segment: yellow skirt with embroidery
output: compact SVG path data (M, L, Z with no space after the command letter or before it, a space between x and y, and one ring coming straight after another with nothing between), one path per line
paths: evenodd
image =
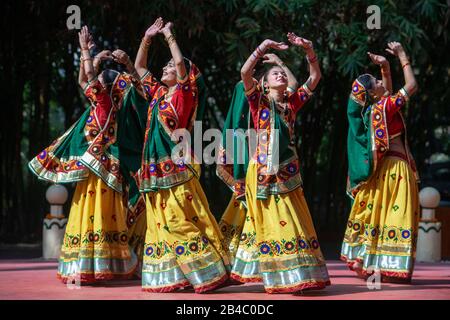
M254 163L250 163L246 179L246 201L248 209L231 273L231 278L241 282L263 282L266 292L271 293L290 293L308 289L321 289L330 284L329 278L324 258L321 252L309 210L304 197L302 188L298 188L288 193L277 195L270 195L267 200L260 200L256 199L257 177L257 168Z
M361 263L363 268L363 274L371 273L376 270L380 270L382 277L402 279L408 281L412 278L417 237L420 207L418 193L418 186L414 175L407 162L397 157L386 157L368 181L356 195L351 211L341 251L341 259L348 263L349 268L353 270L353 264L357 261Z
M247 210L243 202L243 201L236 200L234 193L219 223L220 229L222 234L224 238L223 242L224 246L228 247L231 265L235 264L234 263L234 259L236 255L246 217L246 212Z
M122 195L108 187L99 177L91 173L86 180L77 183L76 189L73 198L59 261L58 276L63 282L72 281L84 283L94 282L98 280L107 280L115 278L131 278L136 270L138 260L135 254L128 244L130 236L126 223L126 209L124 208Z
M210 211L207 199L197 178L193 178L186 183L153 193L146 193L147 227L143 262L142 279L143 290L151 292L169 292L179 289L192 286L197 294L215 289L224 284L228 278L230 266L227 248L222 245L223 237L220 232L219 226Z

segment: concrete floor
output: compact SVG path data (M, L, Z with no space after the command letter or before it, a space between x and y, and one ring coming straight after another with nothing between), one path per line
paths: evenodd
M334 300L338 299L347 300L365 300L369 299L380 300L400 299L411 300L419 299L440 300L450 300L450 263L423 264L417 262L415 271L411 285L381 283L381 290L368 290L365 281L355 277L353 272L349 271L341 261L328 261L328 267L331 278L332 285L321 291L313 291L304 295L281 294L273 295L266 294L261 284L248 284L223 288L213 293L199 295L190 290L174 293L159 294L142 292L139 280L109 282L92 286L84 286L78 289L71 289L56 279L57 262L51 262L38 259L28 259L26 260L0 260L0 300L25 299L61 299L78 300L82 299L93 300L203 300L272 300L276 299L285 300L291 299L306 300Z

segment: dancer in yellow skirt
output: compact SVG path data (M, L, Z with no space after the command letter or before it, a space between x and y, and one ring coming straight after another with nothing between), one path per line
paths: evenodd
M231 264L233 264L235 255L236 255L245 221L247 217L247 206L245 196L245 179L249 162L249 150L248 137L245 136L245 131L250 128L251 114L243 83L240 80L235 87L228 112L223 128L222 143L219 150L216 173L219 178L231 189L233 193L228 205L219 223L224 239L225 245L229 248ZM281 67L285 71L287 78L288 88L297 88L298 84L294 75L278 56L272 53L264 54L263 63L269 65L276 65Z
M348 267L364 277L375 272L381 275L382 281L390 282L410 282L413 272L419 219L418 178L415 165L407 144L406 131L401 111L411 95L417 90L416 83L412 69L405 52L400 43L390 42L387 51L399 58L404 73L405 85L396 94L392 95L392 84L389 64L385 57L368 53L373 62L381 66L382 80L376 80L372 75L366 74L358 77L353 84L347 110L349 122L348 147L349 168L348 193L354 199L341 251L341 259L347 262Z
M145 228L145 204L132 174L139 169L143 136L148 105L141 85L133 65L126 54L120 50L112 52L105 50L100 53L92 60L88 47L90 36L87 27L83 27L79 35L82 56L80 70L79 82L91 104L81 117L71 128L36 157L30 161L29 168L41 179L57 183L77 183L61 250L57 276L65 282L85 283L118 278L130 278L139 271ZM111 60L126 65L129 73L121 73L108 69L96 76L102 60Z
M240 239L231 274L232 279L241 282L263 282L266 292L271 293L293 293L308 289L321 289L330 283L325 261L321 252L311 217L303 193L299 168L299 160L295 149L294 124L297 112L310 98L320 79L320 68L311 43L312 42L288 32L288 39L294 46L300 46L306 51L310 68L310 77L304 85L296 90L288 87L287 73L282 63L278 66L272 66L263 77L260 84L252 78L252 71L260 58L266 58L265 51L270 48L281 50L287 49L287 45L266 39L252 54L241 69L241 74L247 97L254 126L257 132L256 152L252 153L245 180L245 196L248 209ZM277 152L280 162L276 157Z
M146 32L141 44L136 60L136 69L140 74L150 102L142 163L139 173L140 191L145 194L148 226L146 235L142 275L143 290L151 292L168 292L192 286L197 294L216 289L227 281L230 267L227 248L222 245L223 238L218 225L210 211L208 203L199 181L199 166L191 160L190 136L195 119L201 119L204 106L204 85L202 75L194 64L183 57L171 31L172 23L164 23L160 17ZM157 81L147 69L147 56L152 37L161 32L165 36L173 58L163 69L162 84ZM182 145L181 141L188 144L183 154L175 152L176 148ZM181 131L189 134L179 137L174 136Z

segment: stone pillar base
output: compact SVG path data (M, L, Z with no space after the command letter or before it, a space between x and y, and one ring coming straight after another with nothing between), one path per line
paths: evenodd
M417 246L416 261L421 262L439 262L441 259L441 223L436 221L420 221L419 224L418 241Z
M68 220L67 218L61 217L48 216L44 219L43 226L43 243L42 241L43 257L45 259L58 259L60 255L61 246L63 242L65 232L65 228Z

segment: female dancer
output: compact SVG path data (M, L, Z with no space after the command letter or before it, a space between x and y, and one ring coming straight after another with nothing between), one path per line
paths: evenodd
M348 185L348 194L354 199L342 247L341 258L353 270L361 276L366 276L374 271L380 273L383 281L396 281L409 282L412 278L419 216L418 177L413 159L409 151L406 136L406 130L401 111L411 95L417 90L415 78L407 56L401 44L397 42L391 42L386 50L399 58L404 74L405 84L396 94L392 94L389 62L383 57L368 53L373 62L381 66L382 82L369 74L361 75L354 81L347 109L349 122L348 143L349 174Z
M152 26L146 31L136 58L136 67L151 102L148 117L142 164L139 174L140 189L145 195L147 214L147 229L143 262L142 280L143 290L153 292L168 292L192 286L197 294L216 289L227 281L230 267L227 249L222 246L222 237L218 225L210 211L207 199L198 180L199 168L190 161L175 160L171 153L182 143L175 135L181 128L190 132L194 121L202 115L205 100L203 79L197 67L191 62L183 57L171 30L172 23L164 23L159 17ZM152 38L159 33L163 33L170 49L172 58L163 69L161 85L147 69L147 54ZM191 152L189 147L183 157L188 158Z
M268 48L280 50L287 49L288 45L270 40L265 40L251 55L241 69L241 75L249 103L252 120L257 132L256 152L252 156L247 170L245 191L248 210L246 219L231 274L232 279L242 282L262 281L267 293L293 293L308 289L321 289L330 283L324 259L322 255L308 208L303 193L299 168L299 160L295 148L294 125L296 113L311 96L321 77L320 68L311 41L301 38L292 33L288 33L288 39L293 45L302 47L306 52L309 64L310 76L306 83L296 91L288 90L287 75L285 70L278 66L271 67L262 78L260 84L252 77L252 71L257 62ZM275 155L279 155L279 166Z
M246 130L251 129L251 119L249 106L242 81L236 83L227 117L223 129L223 138L219 153L216 173L233 192L233 194L219 224L222 233L224 237L225 245L229 248L231 264L233 264L238 247L242 230L246 216L247 206L245 199L245 178L248 166L249 159L249 149L248 138L245 136ZM269 53L262 57L262 64L276 65L283 69L287 76L288 86L287 90L296 91L298 84L296 78L289 69L277 55ZM230 129L232 133L232 141L227 141L227 135ZM233 151L233 154L227 154L227 147L229 152ZM229 146L232 142L232 148Z
M119 49L113 52L103 51L95 57L94 64L89 52L88 44L90 37L87 27L83 27L79 35L82 56L80 69L79 82L91 104L78 121L62 136L56 140L29 163L29 168L41 179L57 183L70 183L77 182L60 256L58 276L64 282L80 281L81 284L116 278L131 278L138 267L138 259L132 247L139 251L139 236L136 232L143 233L142 226L136 227L137 219L141 225L142 219L135 215L143 211L137 186L129 172L137 172L140 162L142 135L135 129L140 126L138 110L145 111L141 118L145 119L147 106L144 94L139 81L132 76L137 72L126 54ZM97 78L95 72L102 60L111 59L126 66L130 74L120 74L113 70L104 70Z

